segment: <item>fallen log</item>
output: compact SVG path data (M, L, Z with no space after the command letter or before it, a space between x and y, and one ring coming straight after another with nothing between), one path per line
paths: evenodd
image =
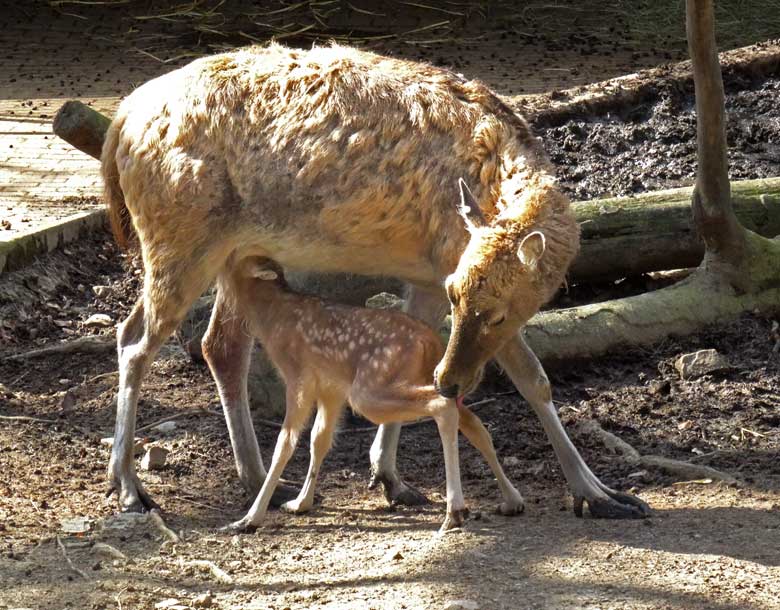
M570 274L571 281L608 280L649 272L697 266L702 261L704 246L696 233L690 210L691 187L641 194L635 197L602 199L574 203L575 214L582 227L581 253L573 265ZM780 178L735 182L732 188L735 211L743 225L760 235L770 237L780 234ZM68 101L58 112L54 119L54 133L86 153L98 158L110 119L77 101Z
M71 100L64 103L53 118L53 132L76 148L99 160L105 135L110 124L111 119L88 106L76 100Z
M648 272L699 266L704 254L704 245L696 230L690 204L693 189L689 187L641 194L634 197L602 199L574 203L574 209L582 231L581 253L570 268L570 277L575 281L599 279L610 280ZM764 237L780 236L780 178L736 182L732 184L732 202L738 220L748 229Z

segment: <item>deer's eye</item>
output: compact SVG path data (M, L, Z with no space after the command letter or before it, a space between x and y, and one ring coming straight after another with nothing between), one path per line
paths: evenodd
M459 301L459 297L451 287L452 286L448 286L447 289L447 295L450 302L453 306L457 306Z
M497 318L493 320L492 319L488 326L495 327L496 327L502 324L506 319L506 315L502 315Z

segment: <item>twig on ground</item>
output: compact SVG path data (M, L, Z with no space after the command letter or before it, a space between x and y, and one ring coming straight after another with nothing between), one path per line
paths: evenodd
M116 350L116 338L105 336L85 336L74 340L52 346L45 347L14 355L6 356L2 361L25 360L54 354L77 353L107 353Z
M596 420L585 420L580 426L580 431L597 436L606 447L619 453L626 462L632 465L663 470L671 474L686 478L699 480L706 479L719 480L731 485L739 484L737 479L731 475L707 466L700 465L655 455L642 455L632 446L615 435L603 429Z
M45 419L28 416L10 416L0 415L0 421L25 421L52 424L61 423L56 420Z
M218 582L222 584L231 585L234 583L233 578L227 573L212 562L208 560L193 560L187 563L193 566L207 568Z
M56 536L56 543L60 550L69 567L76 573L86 580L90 580L87 574L75 566L72 561L69 557L67 553L66 549L59 536Z
M194 411L188 411L175 414L161 419L146 425L140 427L136 429L136 433L148 430L166 422L175 420L189 415L198 414L202 415L206 414L215 415L219 414L206 408L202 408Z
M165 523L157 509L152 509L149 513L150 520L167 539L174 543L181 543L181 539L178 534L169 528Z

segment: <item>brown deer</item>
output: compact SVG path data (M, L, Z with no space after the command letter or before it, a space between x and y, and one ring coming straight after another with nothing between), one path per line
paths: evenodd
M272 262L247 259L240 266L235 284L236 300L245 316L250 333L258 338L286 384L286 414L265 482L247 515L226 529L241 530L258 526L263 519L280 477L296 446L302 429L316 404L316 418L311 433L310 463L305 482L298 497L282 505L283 509L298 513L310 510L313 504L315 486L322 462L330 447L337 422L347 402L357 412L377 425L433 417L438 427L444 450L447 496L447 511L442 531L462 525L466 509L461 487L457 437L458 428L486 459L498 482L504 500L497 509L504 515L520 514L524 509L523 498L506 476L498 461L490 435L476 415L454 399L441 396L432 384L434 368L445 352L440 339L430 327L400 312L352 307L326 303L315 297L298 295L288 289L281 268Z
M269 257L287 269L397 276L410 283L409 313L431 324L441 316L450 297L454 329L444 357L436 370L436 383L442 396L460 396L474 388L488 359L495 357L541 420L575 496L575 513L581 514L584 500L595 517L638 517L649 513L643 501L607 488L587 467L559 422L545 373L518 330L558 288L578 247L578 227L541 148L526 123L485 86L440 68L333 45L304 52L273 44L203 58L141 86L124 100L106 135L102 156L105 190L115 235L121 244L136 234L145 265L144 292L118 333L119 381L116 430L109 471L123 510L142 510L155 505L136 476L131 450L141 378L160 347L177 326L195 299L216 279L220 289L203 346L223 404L240 480L255 495L267 476L251 424L246 385L252 338L244 332L244 313L235 301L236 263L249 256ZM400 424L381 425L371 452L373 483L381 482L390 501L413 503L422 497L400 479L395 462ZM460 203L457 183L461 176L474 192L463 189Z

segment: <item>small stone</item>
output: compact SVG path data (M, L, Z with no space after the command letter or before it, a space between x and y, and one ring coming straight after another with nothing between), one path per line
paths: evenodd
M182 602L178 599L174 598L169 598L159 602L155 604L154 608L159 610L166 609L170 609L176 606L180 606Z
M164 422L157 425L152 428L154 430L163 434L168 434L176 430L177 426L176 422L172 421L167 421L169 422Z
M386 292L382 292L368 298L365 303L366 307L376 309L395 309L399 310L403 308L404 300L394 294Z
M139 525L147 523L149 518L148 513L117 513L102 520L100 524L102 529L107 530L127 530L135 528Z
M666 395L670 393L671 389L671 385L670 381L665 379L655 380L649 384L649 392L654 395Z
M675 362L675 367L681 378L686 380L691 379L714 372L726 370L731 368L730 364L727 358L713 349L707 349L679 356Z
M103 285L96 285L91 288L97 297L105 297L112 293L113 289L109 286Z
M520 465L520 459L514 456L508 456L503 459L503 463L504 467L515 467Z
M387 555L388 561L398 561L403 560L404 556L399 548L394 548L389 551Z
M141 438L135 438L133 452L134 456L140 455L144 450L145 446L148 442L147 439ZM108 447L109 448L113 448L114 438L112 437L107 437L100 440L100 444Z
M89 327L106 327L113 326L114 323L112 318L106 314L98 314L100 313L92 315L84 321L84 326Z
M479 610L479 604L472 600L467 600L463 599L461 600L453 600L446 603L443 610Z
M61 522L61 532L68 534L83 534L89 532L92 528L94 523L93 519L85 517L75 517L77 518L66 519Z
M169 451L167 449L157 446L152 446L148 448L141 462L141 469L148 471L162 469L165 465Z
M213 598L210 592L206 592L196 597L192 600L191 605L196 608L207 608L212 606L213 602Z

